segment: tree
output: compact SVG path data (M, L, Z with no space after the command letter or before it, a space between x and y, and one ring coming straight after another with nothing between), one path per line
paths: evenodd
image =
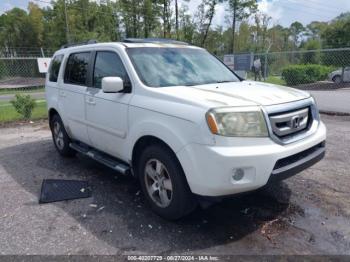
M0 38L3 46L14 47L28 46L32 46L29 40L31 37L31 30L27 13L23 10L19 8L13 8L12 10L5 12L2 16L2 28Z
M304 26L299 22L297 21L293 23L292 23L289 29L290 31L290 33L294 43L294 47L298 47L300 43L300 39L302 36L302 34L305 30Z
M254 17L255 25L253 28L255 32L254 33L256 40L256 46L255 51L259 52L260 51L264 52L268 46L269 44L267 40L268 36L268 27L272 18L266 14L259 12L257 12Z
M203 0L201 4L199 5L198 9L202 12L201 16L202 18L199 25L199 29L201 33L201 37L200 46L202 46L203 47L208 36L209 31L212 24L212 21L215 14L215 10L216 6L219 2L219 0Z
M31 41L33 46L42 46L43 40L44 25L43 22L43 13L39 6L31 2L29 2L28 9L29 12L28 17L29 21L29 25L31 29Z
M171 0L163 0L163 10L162 14L163 24L163 37L165 38L170 37L171 27L171 10L170 8Z
M231 42L229 48L229 52L232 53L234 52L235 46L236 23L250 16L251 14L256 12L257 8L257 4L256 0L228 0L231 22Z
M307 32L306 30L306 35L314 39L320 39L321 37L321 35L326 28L327 28L328 24L327 22L322 22L314 21L312 22L306 26Z
M321 45L320 41L319 41L315 39L309 39L307 42L303 43L301 47L306 50L312 50L312 52L309 52L303 53L302 58L302 63L305 64L319 64L320 62L320 51Z
M324 41L323 43L323 47L328 48L339 48L350 47L350 18L346 19L341 19L336 20L329 25L325 31L321 35ZM344 50L345 51L340 51L335 54L326 53L323 57L323 62L328 65L338 66L342 68L342 80L343 82L345 67L350 66L350 51Z
M179 11L179 39L186 42L193 43L194 41L195 33L196 29L196 25L193 17L190 16L188 12L188 7L184 5L183 7L182 5Z

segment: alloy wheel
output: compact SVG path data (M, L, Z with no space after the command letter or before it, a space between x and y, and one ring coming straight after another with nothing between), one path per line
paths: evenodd
M160 161L156 159L151 159L146 163L144 173L145 183L148 194L154 203L160 207L164 208L170 205L173 195L173 187L171 179L169 174L164 164Z

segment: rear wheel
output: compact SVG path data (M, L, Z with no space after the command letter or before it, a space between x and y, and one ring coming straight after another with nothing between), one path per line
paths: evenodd
M62 121L59 115L55 114L52 118L50 122L50 127L54 144L57 150L62 156L66 157L70 157L75 155L76 153L77 152L72 149L71 149L69 145L71 141L65 129Z
M196 206L196 202L190 190L181 166L173 152L164 146L160 145L153 145L148 147L143 151L139 160L137 169L140 183L144 194L153 211L164 218L172 220L178 219L190 213Z

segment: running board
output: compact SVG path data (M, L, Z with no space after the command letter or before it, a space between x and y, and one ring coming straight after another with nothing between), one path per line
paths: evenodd
M106 154L99 151L91 148L87 146L80 145L76 143L70 143L70 147L76 151L95 160L100 163L124 175L129 175L130 173L130 167L126 164L122 162L117 159L107 155Z

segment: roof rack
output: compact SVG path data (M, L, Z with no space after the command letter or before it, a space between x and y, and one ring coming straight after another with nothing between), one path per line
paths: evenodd
M76 43L66 44L62 46L61 45L61 49L62 49L75 46L85 45L98 43L98 41L93 39L91 40L85 41Z
M184 45L188 45L190 44L182 41L180 41L171 39L161 38L126 38L121 42L128 43L162 43L173 44Z

